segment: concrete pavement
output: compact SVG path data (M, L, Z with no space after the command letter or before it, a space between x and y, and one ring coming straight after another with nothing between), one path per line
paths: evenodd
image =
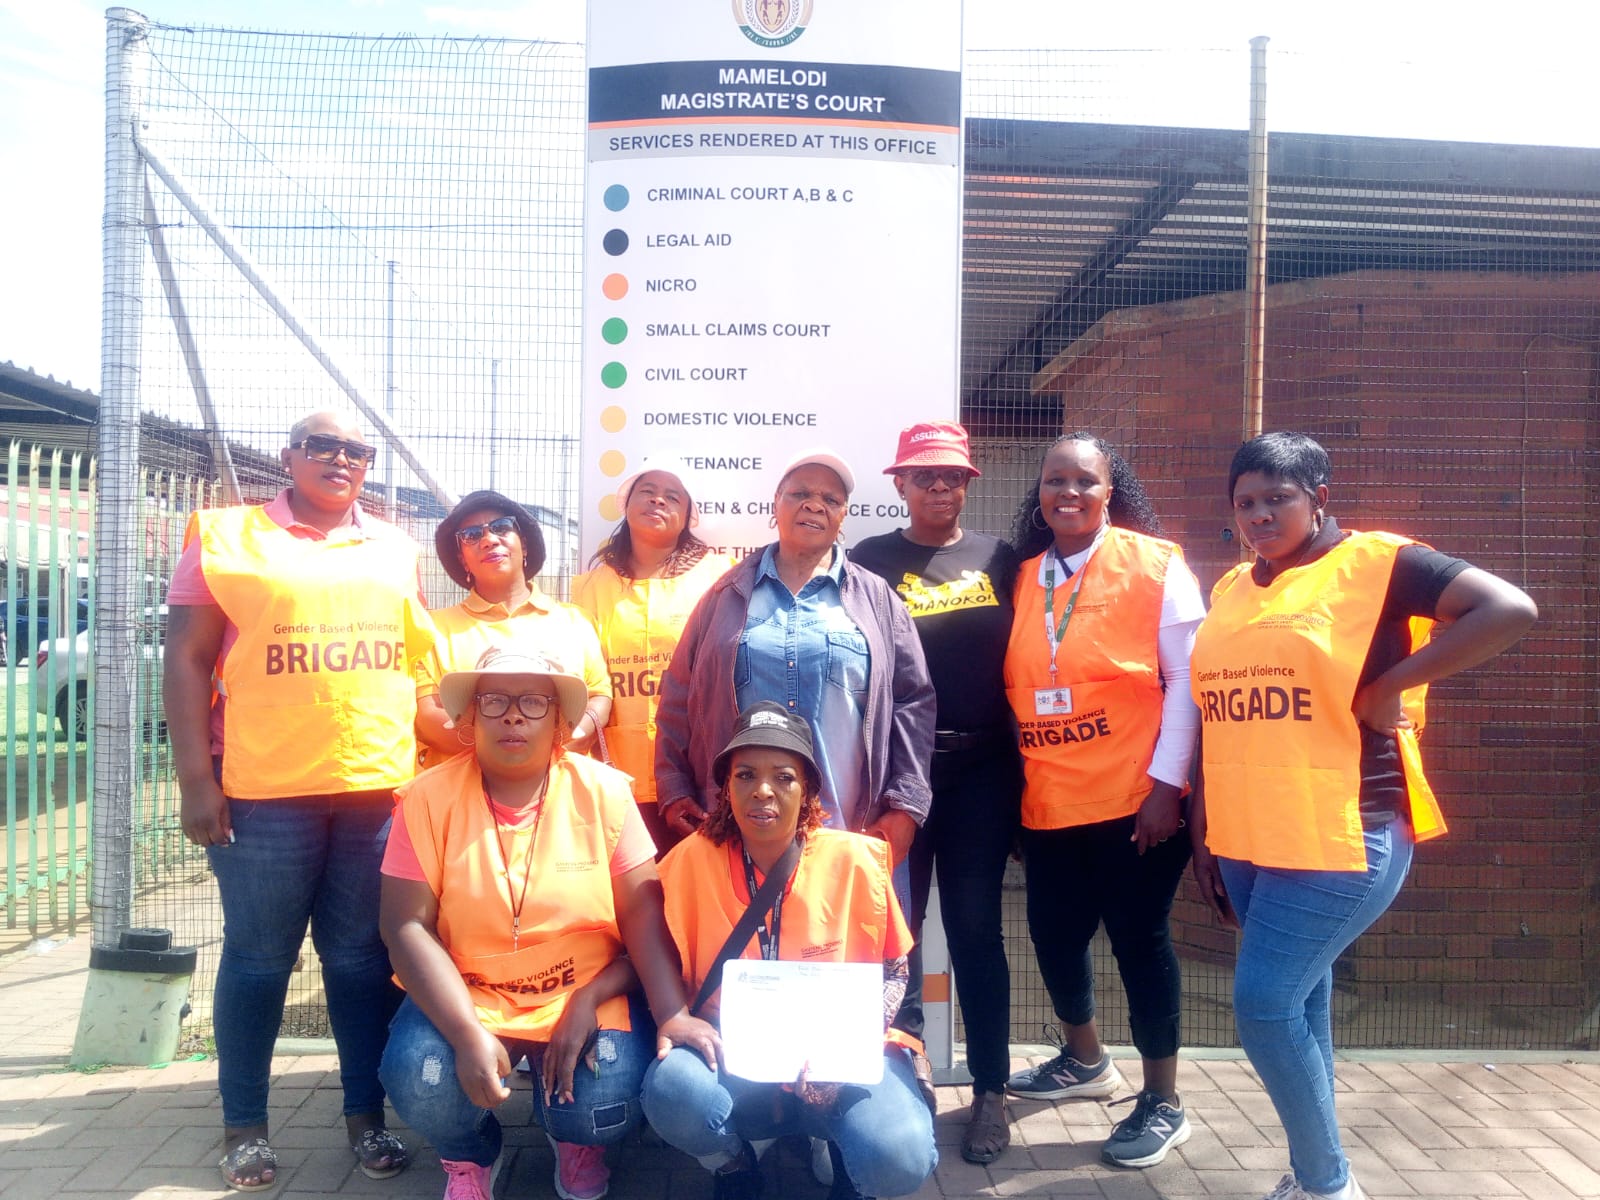
M216 1170L221 1122L213 1060L178 1062L160 1068L75 1071L66 1067L86 978L89 938L82 936L43 952L0 961L0 1195L7 1200L78 1196L173 1198L228 1197ZM1372 1197L1500 1197L1547 1200L1600 1196L1600 1062L1593 1056L1445 1061L1406 1055L1340 1062L1341 1116L1358 1179ZM1195 1135L1159 1168L1117 1172L1099 1164L1099 1143L1127 1107L1092 1102L1014 1104L1014 1147L990 1168L965 1164L958 1149L968 1091L941 1087L938 1127L942 1162L917 1199L1009 1196L1154 1200L1260 1200L1286 1169L1287 1155L1271 1107L1247 1063L1237 1058L1196 1058L1184 1062L1179 1080ZM326 1053L280 1055L275 1064L271 1117L283 1183L266 1197L369 1196L386 1200L438 1200L444 1178L429 1147L416 1146L416 1165L391 1182L367 1181L343 1142L336 1060ZM646 1135L611 1152L614 1200L697 1200L711 1195L709 1177L692 1162ZM531 1118L531 1098L522 1090L505 1107L509 1161L496 1190L501 1199L551 1196L552 1154ZM825 1196L797 1155L780 1146L767 1155L768 1196L812 1200Z

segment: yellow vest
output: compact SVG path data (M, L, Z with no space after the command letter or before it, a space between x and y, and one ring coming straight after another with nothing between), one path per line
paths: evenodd
M526 829L497 828L489 810L476 758L455 755L398 790L397 799L426 881L438 899L436 932L469 989L479 1021L490 1031L533 1041L547 1041L571 994L624 952L613 900L611 861L632 798L621 775L587 757L563 754L552 764L541 816ZM618 1030L630 1029L626 996L606 1000L597 1011L600 1027ZM521 900L517 947L512 949L513 894Z
M601 566L574 579L571 602L585 613L595 628L610 669L613 708L604 735L613 764L633 778L635 799L641 804L656 802L654 763L659 684L697 601L735 563L731 558L709 554L687 572L674 578L624 579L610 566Z
M1315 561L1283 572L1264 588L1253 583L1248 563L1235 568L1214 586L1211 609L1197 635L1191 662L1191 690L1201 711L1208 847L1218 855L1283 869L1362 871L1367 867L1360 807L1361 730L1351 708L1384 603L1397 553L1410 539L1384 533L1353 533ZM1406 692L1404 706L1416 728L1397 731L1414 833L1419 842L1445 833L1445 822L1422 770L1417 738L1424 721L1425 687ZM1425 642L1432 622L1412 621L1413 649Z
M1153 785L1148 773L1161 724L1162 692L1157 653L1165 575L1174 556L1182 554L1173 543L1112 527L1085 565L1074 611L1057 651L1057 678L1052 682L1044 617L1045 589L1038 583L1039 555L1021 565L1016 592L1015 615L1003 670L1007 695L1018 721L1025 769L1022 822L1028 829L1047 830L1097 823L1134 814ZM1070 693L1070 713L1040 716L1036 702L1039 689L1062 688ZM1055 607L1058 624L1074 585L1074 578L1056 580Z
M399 530L367 518L373 537L299 538L273 521L260 505L204 511L194 517L206 585L240 635L222 663L221 688L226 697L222 789L232 798L265 799L392 789L412 776L415 756L413 662L431 647L434 632L417 595L417 546Z

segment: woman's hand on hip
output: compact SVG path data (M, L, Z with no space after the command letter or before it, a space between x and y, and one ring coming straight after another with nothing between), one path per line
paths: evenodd
M1381 678L1362 688L1357 694L1352 704L1352 711L1360 724L1375 731L1393 736L1399 728L1410 728L1412 723L1404 712L1402 694L1380 686Z
M1130 840L1135 843L1138 854L1142 855L1149 849L1175 836L1183 825L1180 789L1175 785L1160 781L1153 781L1153 786L1136 812L1134 832Z
M906 857L918 828L917 821L907 813L898 809L888 808L878 818L865 828L863 832L870 836L880 838L889 844L891 855L891 868L897 867Z
M456 1069L458 1080L470 1101L483 1108L496 1108L512 1094L504 1082L512 1070L508 1053L498 1038L480 1025L466 1048L456 1047Z
M660 804L659 812L662 820L669 830L682 837L692 835L705 819L706 813L692 797L679 797Z

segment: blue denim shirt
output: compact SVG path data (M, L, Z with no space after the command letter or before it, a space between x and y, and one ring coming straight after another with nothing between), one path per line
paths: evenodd
M796 595L777 575L774 546L768 546L759 564L733 672L739 710L759 700L771 700L805 716L811 726L815 756L822 775L822 802L828 827L849 829L845 815L862 811L866 782L866 756L862 728L870 665L868 642L844 608L841 593L844 556L836 547L829 571L808 581Z

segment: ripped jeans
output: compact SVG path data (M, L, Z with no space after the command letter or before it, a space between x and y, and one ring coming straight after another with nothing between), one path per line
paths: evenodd
M395 1111L408 1126L429 1140L441 1159L491 1166L502 1148L502 1126L492 1111L472 1103L457 1080L453 1047L409 997L393 1018L379 1073ZM545 1104L538 1081L540 1061L547 1044L503 1039L513 1065L526 1053L534 1072L533 1099L536 1117L549 1136L559 1142L592 1145L611 1144L637 1128L642 1118L640 1096L644 1073L655 1056L655 1028L640 998L630 999L631 1033L601 1029L597 1036L598 1067L592 1072L580 1062L574 1076L574 1102Z

